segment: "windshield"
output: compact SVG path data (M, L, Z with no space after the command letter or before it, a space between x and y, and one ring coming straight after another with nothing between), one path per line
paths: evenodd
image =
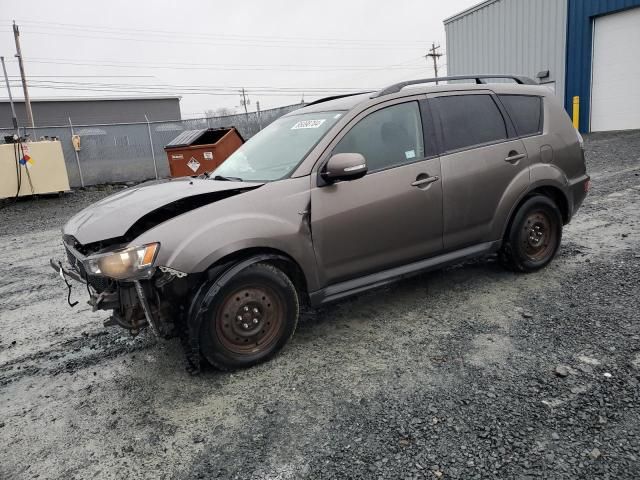
M307 154L344 113L337 111L293 115L280 118L258 133L237 150L212 173L212 178L249 181L270 181L277 180L290 175Z

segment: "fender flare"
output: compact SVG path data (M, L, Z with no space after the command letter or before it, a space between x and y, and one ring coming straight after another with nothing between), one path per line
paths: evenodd
M565 186L560 183L550 181L546 179L531 184L519 197L517 201L513 205L505 222L502 229L502 234L500 238L503 240L511 224L512 219L513 219L523 202L540 188L551 188L560 192L567 204L569 216L572 208L571 201L565 190Z
M274 253L265 253L255 255L237 262L232 262L214 267L209 273L209 280L205 280L192 298L188 311L186 321L189 346L191 351L191 362L195 364L194 367L199 370L200 353L199 334L205 312L207 312L220 290L226 285L241 271L252 265L268 260L277 260L289 262L292 260L284 256Z

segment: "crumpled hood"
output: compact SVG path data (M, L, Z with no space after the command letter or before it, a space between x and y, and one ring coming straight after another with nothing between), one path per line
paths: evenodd
M63 234L72 236L82 244L86 244L122 236L139 220L146 215L165 206L190 197L195 197L201 202L200 206L226 197L225 192L231 195L236 191L255 188L263 184L231 181L218 181L207 179L194 179L188 177L175 179L147 182L111 195L84 209L70 219L63 228Z

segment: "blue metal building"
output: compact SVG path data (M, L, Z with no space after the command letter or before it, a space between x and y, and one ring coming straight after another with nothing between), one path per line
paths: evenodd
M444 21L447 38L446 52L448 73L453 75L472 73L505 73L527 75L552 88L563 103L570 116L576 115L576 122L582 132L611 130L640 129L640 4L640 0L486 0Z
M605 16L640 7L640 0L569 0L568 5L566 45L566 78L565 108L571 114L573 109L572 102L573 97L579 97L579 120L580 130L584 132L589 131L589 126L593 124L591 114L592 73L593 71L592 58L594 51L594 28L597 20ZM612 55L620 54L628 56L628 63L640 63L640 43L634 45L628 37L621 40L628 43L620 46L627 52L607 52ZM631 96L628 100L640 111L640 97ZM637 84L640 79L629 75L626 81ZM636 26L640 32L640 20ZM636 124L634 128L640 128L640 124Z

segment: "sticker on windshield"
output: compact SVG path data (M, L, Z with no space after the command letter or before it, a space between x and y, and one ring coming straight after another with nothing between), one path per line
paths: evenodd
M406 159L410 159L415 158L415 151L413 150L408 150L410 151L405 151L405 155Z
M291 129L300 129L319 128L325 121L325 119L320 119L318 120L310 120L300 121L291 127Z

